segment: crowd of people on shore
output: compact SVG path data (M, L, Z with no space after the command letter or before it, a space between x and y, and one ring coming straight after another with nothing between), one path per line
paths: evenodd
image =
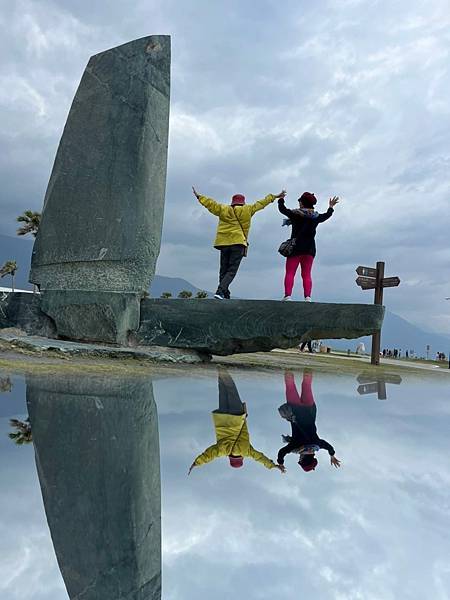
M278 249L279 253L286 258L284 284L284 295L282 300L291 301L297 269L300 265L303 286L303 294L305 302L311 302L312 292L312 269L316 251L315 239L317 226L330 218L339 199L336 195L330 198L326 212L320 213L315 210L317 200L314 193L304 192L298 199L298 208L292 209L285 206L286 191L284 190L277 194L270 194L252 204L247 204L245 197L241 194L232 195L231 204L222 204L213 199L198 193L193 186L193 193L198 200L208 211L219 219L214 246L220 253L219 283L214 298L227 301L231 296L229 288L237 273L242 260L247 255L249 247L248 237L253 216L258 212L277 200L279 212L286 217L282 222L282 226L292 226L291 235Z

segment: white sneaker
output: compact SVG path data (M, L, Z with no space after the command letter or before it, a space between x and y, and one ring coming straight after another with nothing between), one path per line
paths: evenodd
M305 302L310 302L312 301L310 296L306 296L308 297L305 297Z
M290 301L292 300L291 296L286 296L281 300L286 301Z
M215 299L219 299L222 300L225 298L219 294L216 293L214 296Z

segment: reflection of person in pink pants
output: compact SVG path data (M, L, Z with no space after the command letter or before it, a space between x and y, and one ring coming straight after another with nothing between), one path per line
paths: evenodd
M285 207L284 197L278 199L278 207L280 212L289 218L282 225L292 225L291 239L295 240L291 255L287 257L284 283L285 293L283 300L291 300L295 277L297 270L300 264L305 301L311 301L312 285L311 272L316 251L315 238L317 226L330 218L334 211L334 207L339 201L338 197L330 198L327 212L320 214L313 209L317 201L314 194L305 191L298 200L299 204L299 209L292 210Z
M312 391L312 381L313 375L311 371L305 370L303 374L301 393L298 392L293 373L286 371L284 377L287 402L279 408L280 415L291 422L292 436L282 436L289 443L279 450L277 464L284 465L284 457L289 453L299 454L298 464L307 472L315 469L318 463L315 453L322 449L327 450L330 456L330 461L336 468L340 466L340 462L335 456L334 448L325 440L319 438L315 424L317 411Z

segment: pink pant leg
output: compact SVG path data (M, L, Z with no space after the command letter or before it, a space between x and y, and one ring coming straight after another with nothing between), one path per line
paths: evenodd
M315 403L312 391L312 373L305 372L303 375L301 396L300 400L302 405L307 406L313 406Z
M301 256L289 256L286 260L286 266L284 284L285 292L285 296L291 296L293 288L295 276L297 270L300 263Z
M294 374L290 372L285 372L284 377L285 381L285 385L286 399L287 403L295 405L301 405L302 402L295 383Z
M304 297L310 297L312 290L312 279L311 274L314 258L313 256L309 255L303 255L299 256L301 267L301 276L303 281Z

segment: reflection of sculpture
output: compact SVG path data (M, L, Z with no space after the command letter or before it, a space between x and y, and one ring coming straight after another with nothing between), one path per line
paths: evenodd
M306 471L314 470L318 463L315 453L322 449L327 450L330 456L331 464L336 467L340 467L340 462L335 456L334 448L325 440L318 437L315 423L317 410L312 391L312 372L304 370L301 395L297 390L293 372L285 372L286 403L279 408L280 415L291 423L292 431L291 436L283 436L283 440L289 443L279 450L277 462L283 466L285 456L289 453L299 454L298 464Z
M130 600L161 599L160 480L159 447L156 405L153 400L152 385L150 380L114 380L92 376L61 378L53 377L31 376L27 378L27 399L34 440L37 467L48 522L58 562L70 599L109 600L120 598Z
M227 456L231 467L238 468L243 466L245 457L251 458L270 469L276 468L284 470L261 452L254 449L251 444L247 424L247 413L246 404L242 402L234 382L227 370L222 368L219 372L218 380L219 390L219 408L212 413L217 442L209 447L194 460L189 471L196 467L203 465L217 458Z

